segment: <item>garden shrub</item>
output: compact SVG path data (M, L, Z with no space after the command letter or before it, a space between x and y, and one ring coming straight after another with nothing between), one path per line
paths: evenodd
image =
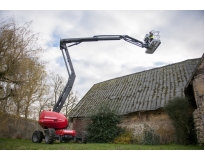
M154 133L154 130L152 129L147 125L145 125L144 136L143 140L143 144L148 145L156 145L160 143L160 136Z
M192 113L190 111L190 106L189 102L186 98L176 97L168 102L164 107L165 112L167 113L171 120L173 125L174 126L178 144L196 144L197 142L197 141L194 124Z
M88 141L91 142L100 143L104 143L113 142L113 141L119 134L121 130L121 128L117 126L120 122L120 116L117 115L114 111L110 110L108 106L102 105L99 109L97 113L93 115L91 115L91 123L87 125L89 126L87 127L88 135Z
M129 144L133 143L134 139L133 136L132 131L127 129L123 129L119 135L119 136L114 139L114 143L119 144Z

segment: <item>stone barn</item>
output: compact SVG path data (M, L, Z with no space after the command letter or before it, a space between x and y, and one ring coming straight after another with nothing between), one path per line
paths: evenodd
M79 102L76 106L70 113L70 119L72 123L72 128L78 131L82 130L86 127L86 123L89 119L90 115L96 112L99 107L104 104L110 107L110 109L115 110L117 114L122 115L122 122L119 126L124 127L131 129L136 136L140 137L143 133L144 129L148 127L154 130L156 134L160 136L161 143L165 143L174 142L176 137L174 135L174 129L168 116L162 109L167 102L171 99L175 97L185 97L184 91L185 87L190 81L190 79L195 71L200 61L200 57L195 59L191 59L157 68L152 69L116 78L95 84L91 88Z

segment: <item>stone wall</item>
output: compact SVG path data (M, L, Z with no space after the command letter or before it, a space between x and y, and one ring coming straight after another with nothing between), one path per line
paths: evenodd
M201 108L197 108L193 113L193 115L195 123L196 130L197 136L197 138L199 145L203 145L204 143L204 115L203 117L204 113L204 110Z
M120 125L121 127L126 128L131 130L137 139L142 140L143 134L143 132L149 128L150 129L154 130L154 133L160 136L160 143L163 144L171 143L176 141L175 131L170 119L166 113L160 109L158 109L158 110L142 112L137 112L124 116L124 117L121 124Z
M204 143L204 61L202 61L202 62L197 70L192 83L193 83L193 87L194 95L197 107L197 108L193 113L194 120L195 122L195 126L197 131L197 135L198 143L201 145L205 144Z

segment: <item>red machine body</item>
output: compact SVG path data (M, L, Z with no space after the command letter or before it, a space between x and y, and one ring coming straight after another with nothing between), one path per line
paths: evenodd
M50 128L54 128L56 130L60 129L64 129L68 127L68 120L63 114L55 112L49 111L42 111L40 115L38 123L39 123L41 127L45 129Z
M74 130L70 130L64 129L68 127L68 122L69 124L68 120L63 114L55 112L49 111L42 111L39 118L39 121L38 121L41 127L45 129L52 128L56 129L55 130L55 134L61 136L67 135L76 136L76 131Z
M74 130L70 130L62 129L60 130L56 130L56 135L62 136L66 135L70 135L74 137L76 136L76 131Z

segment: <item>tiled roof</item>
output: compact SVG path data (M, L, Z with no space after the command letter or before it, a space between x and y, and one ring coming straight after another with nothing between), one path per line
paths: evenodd
M155 110L162 107L171 99L178 96L184 97L184 88L193 72L199 60L200 59L193 59L169 65L162 67L144 71L109 80L95 84L92 87L86 94L79 102L76 106L70 113L70 117L89 117L93 113L97 111L98 107L104 103L106 104L114 110L120 115L124 115L129 113L138 111Z

